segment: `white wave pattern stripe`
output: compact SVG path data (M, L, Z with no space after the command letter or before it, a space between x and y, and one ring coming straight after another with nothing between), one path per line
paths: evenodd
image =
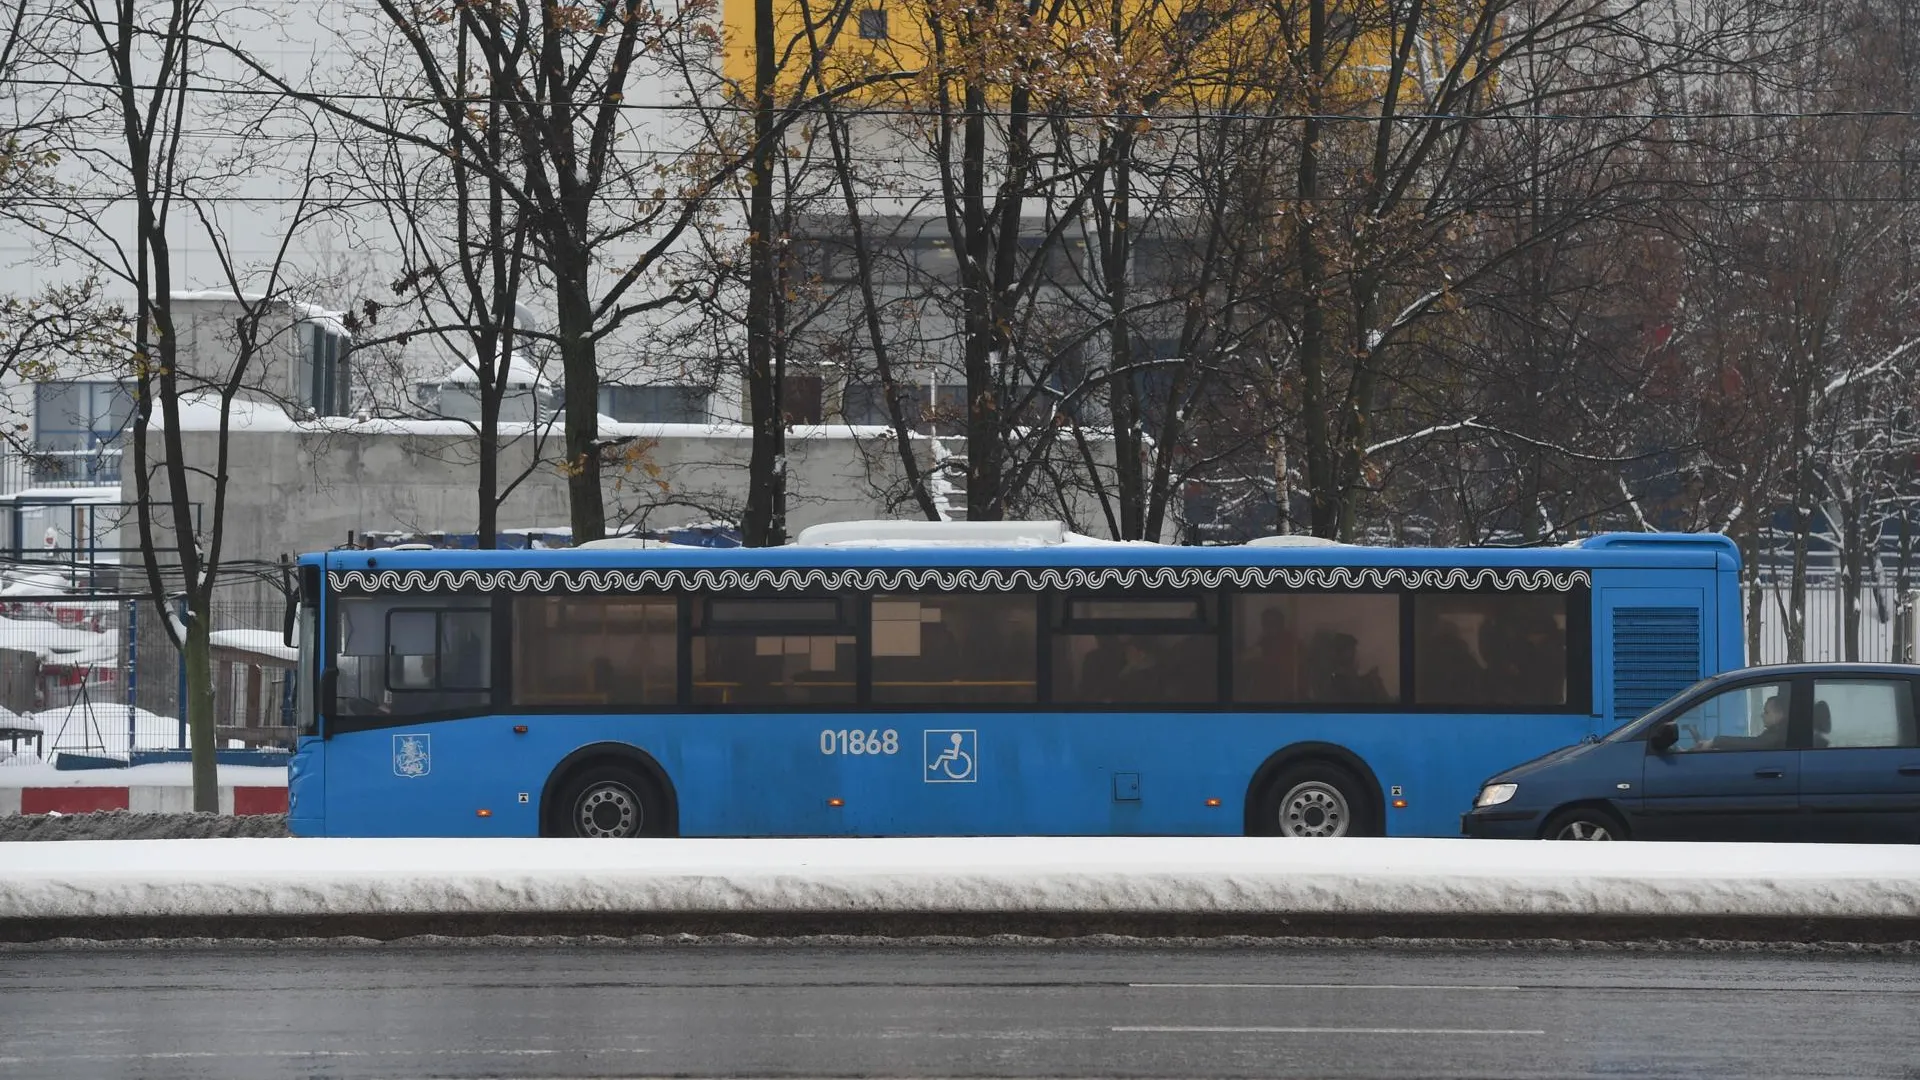
M1242 567L954 568L608 569L337 571L328 576L335 592L383 595L463 592L550 593L666 593L686 591L738 591L987 592L1114 589L1151 590L1211 589L1228 584L1240 589L1335 590L1384 590L1398 588L1432 590L1567 591L1592 584L1586 570L1557 571L1548 569L1352 567Z

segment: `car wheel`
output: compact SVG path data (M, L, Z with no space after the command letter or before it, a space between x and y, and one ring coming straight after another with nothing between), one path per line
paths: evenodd
M1560 812L1549 819L1542 831L1542 838L1553 840L1582 841L1610 841L1629 839L1625 825L1611 813L1597 808L1581 807Z
M1365 788L1349 771L1329 763L1311 762L1286 769L1266 787L1254 820L1257 834L1305 838L1324 838L1371 835L1373 830Z

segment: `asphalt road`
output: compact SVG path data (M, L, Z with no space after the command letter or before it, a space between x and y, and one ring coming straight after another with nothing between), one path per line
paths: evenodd
M1920 1077L1920 964L1913 957L1605 952L1385 952L1370 950L786 949L733 947L635 949L316 949L0 952L0 1077L311 1078L713 1076L782 1077L1568 1077Z

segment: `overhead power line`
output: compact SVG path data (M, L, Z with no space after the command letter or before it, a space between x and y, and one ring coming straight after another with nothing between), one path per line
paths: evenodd
M1495 111L1477 113L1409 111L1386 116L1376 112L1240 112L1224 110L1176 109L1146 111L1030 110L1025 114L1074 121L1187 121L1377 123L1473 122L1502 123L1629 121L1636 122L1740 120L1818 120L1871 119L1920 121L1920 110L1886 109L1672 110L1584 112L1523 112L1524 100ZM184 87L140 84L133 88L142 94L181 93L219 97L259 97L297 103L316 100L332 103L373 102L405 106L442 106L445 101L434 96L342 91L301 91L293 93L270 87L190 84ZM585 97L577 104L581 112L595 112L608 105L622 111L666 113L752 115L751 103L717 102L611 102ZM0 85L52 89L120 90L119 83L78 79L34 79L0 76ZM864 105L852 97L832 108L840 115L926 118L931 110ZM513 96L466 95L454 100L458 105L521 104L546 106L552 103ZM1010 110L986 109L988 116L1003 117L1014 115ZM789 104L782 111L805 111Z

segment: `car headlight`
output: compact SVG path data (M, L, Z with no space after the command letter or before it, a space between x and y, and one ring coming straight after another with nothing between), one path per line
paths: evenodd
M1502 804L1511 800L1517 792L1518 785L1514 783L1488 784L1482 788L1475 802L1476 809Z

